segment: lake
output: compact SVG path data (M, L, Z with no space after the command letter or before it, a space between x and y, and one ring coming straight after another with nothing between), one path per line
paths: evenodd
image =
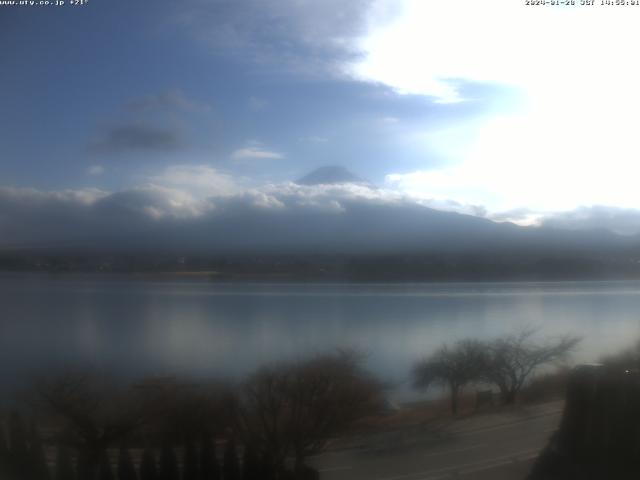
M528 326L538 327L540 337L569 333L585 337L573 360L595 362L601 355L633 344L640 336L640 282L534 282L419 284L220 284L204 280L156 279L135 276L23 274L0 273L0 385L8 390L39 374L69 367L92 367L128 377L155 375L220 376L240 378L262 364L288 358L297 358L339 347L360 349L368 354L367 367L384 379L394 382L401 397L409 392L407 378L412 364L444 343L467 337L487 339Z

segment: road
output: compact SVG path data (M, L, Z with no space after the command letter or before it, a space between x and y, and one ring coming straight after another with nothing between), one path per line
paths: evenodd
M558 425L562 407L560 402L505 413L477 415L453 422L440 428L415 427L361 438L357 447L329 452L314 458L311 463L321 471L321 480L427 480L466 479L517 480L525 478L534 460Z

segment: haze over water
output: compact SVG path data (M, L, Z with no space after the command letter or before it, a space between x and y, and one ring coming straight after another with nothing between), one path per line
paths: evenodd
M367 366L380 377L394 383L396 395L404 398L409 390L408 375L414 361L438 348L441 344L468 337L487 339L528 326L538 327L540 338L570 333L585 338L572 358L574 362L596 362L600 356L633 344L640 336L640 282L553 282L422 284L223 284L200 280L155 279L128 276L17 274L0 275L0 299L4 314L0 319L0 384L10 389L37 374L64 368L94 368L128 378L146 375L185 375L199 378L217 376L239 379L261 365L284 359L300 357L337 348L356 348L368 354Z

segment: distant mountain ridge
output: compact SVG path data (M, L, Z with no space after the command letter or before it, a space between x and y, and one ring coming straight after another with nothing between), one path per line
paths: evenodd
M295 183L302 185L326 185L352 183L372 186L371 184L365 180L359 177L344 167L337 165L327 165L318 168L296 181Z
M547 227L526 227L466 214L436 210L402 196L388 200L370 183L341 166L324 166L299 179L298 185L337 185L343 188L289 188L286 184L281 191L257 192L215 199L212 207L198 214L149 216L149 206L159 205L157 210L162 212L166 201L156 193L145 196L139 192L108 195L91 205L54 202L14 202L21 215L6 223L9 241L0 244L0 269L94 270L109 269L160 271L164 268L178 270L184 267L175 259L190 258L192 270L213 270L235 275L244 271L320 276L320 272L347 272L348 276L366 279L384 279L497 278L522 275L532 278L562 276L629 274L640 277L640 236L622 236L603 229L576 231ZM372 192L357 192L348 185L359 185ZM306 273L306 258L316 258Z

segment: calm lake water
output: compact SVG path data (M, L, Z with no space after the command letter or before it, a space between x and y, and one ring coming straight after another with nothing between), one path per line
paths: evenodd
M40 373L71 366L90 366L130 377L142 375L175 375L241 377L264 363L321 352L337 347L355 347L368 353L368 367L383 378L397 383L399 392L408 392L407 381L412 362L444 343L467 337L490 338L528 326L539 327L541 337L570 333L585 337L573 358L577 361L596 361L603 354L631 345L640 337L640 282L575 282L348 285L320 284L221 284L195 280L152 280L128 276L21 274L0 274L0 387L8 389Z

